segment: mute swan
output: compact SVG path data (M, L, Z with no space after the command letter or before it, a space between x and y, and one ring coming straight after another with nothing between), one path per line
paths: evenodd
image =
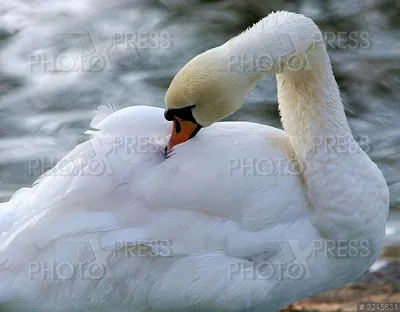
M275 311L299 299L338 287L355 279L369 268L380 254L388 211L389 193L382 173L352 138L328 56L318 28L310 19L298 14L280 11L271 14L235 38L192 59L173 79L165 97L165 118L174 122L171 136L171 123L165 120L162 109L142 106L125 108L114 112L102 106L92 123L92 138L78 146L31 187L22 189L0 207L0 307L11 311ZM216 122L239 109L245 95L265 73L277 73L279 106L285 131L254 123L240 122ZM168 140L168 158L164 159L164 148Z

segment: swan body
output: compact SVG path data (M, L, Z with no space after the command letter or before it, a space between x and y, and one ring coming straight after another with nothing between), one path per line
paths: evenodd
M239 36L193 59L177 74L166 94L166 108L178 110L191 105L194 120L204 127L194 138L174 146L165 159L164 149L170 137L171 123L164 119L164 109L144 106L130 107L115 111L108 107L101 107L92 122L91 138L79 145L62 159L56 167L45 173L32 187L18 190L8 203L0 204L0 307L9 311L194 311L275 311L299 299L338 287L357 278L378 258L382 247L389 200L388 188L381 172L352 139L324 44L311 44L319 30L311 20L301 15L278 11L270 15ZM259 124L244 122L216 122L238 109L244 96L261 76L269 72L277 72L279 104L285 131ZM232 61L232 51L238 55L268 52L269 60L258 66L245 68ZM279 72L278 66L288 61L292 54L300 57L292 62L307 60L307 66L298 71L288 67ZM288 42L274 39L279 28L284 33L295 32L300 36ZM336 138L341 138L341 153L337 149Z

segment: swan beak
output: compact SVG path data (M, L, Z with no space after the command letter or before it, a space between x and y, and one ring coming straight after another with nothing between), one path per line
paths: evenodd
M174 121L173 122L173 127L171 136L167 146L166 152L168 153L175 145L185 142L195 136L201 128L201 125L185 120L175 117Z

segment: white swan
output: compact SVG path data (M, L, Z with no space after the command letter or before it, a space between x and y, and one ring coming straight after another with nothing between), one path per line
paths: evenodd
M169 158L164 159L164 149L172 125L165 120L161 109L148 107L130 107L111 113L109 108L102 108L91 125L100 130L92 133L92 139L78 146L32 187L19 190L10 201L0 206L0 307L9 311L273 311L302 298L337 287L355 279L376 260L382 247L389 195L382 173L353 140L326 50L317 27L308 17L286 12L271 14L237 37L194 58L176 75L166 95L166 118L175 120L169 144ZM216 122L239 108L245 95L263 74L277 72L279 106L285 131L258 124L242 122ZM193 138L201 125L206 126Z

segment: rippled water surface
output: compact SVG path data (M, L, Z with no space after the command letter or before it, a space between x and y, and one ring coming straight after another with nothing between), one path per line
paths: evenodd
M46 0L1 0L0 13L0 201L6 201L16 189L30 184L84 137L82 133L89 125L93 110L100 104L110 103L121 107L142 104L162 107L165 90L177 70L196 54L222 43L273 10L284 9L303 13L313 18L323 31L346 108L346 113L355 136L363 141L367 152L383 171L391 191L391 208L400 205L400 2L379 0L354 1L318 0L288 1L238 1L121 0L114 3L102 0ZM280 127L277 106L275 77L265 77L247 98L245 107L229 119L256 121Z

